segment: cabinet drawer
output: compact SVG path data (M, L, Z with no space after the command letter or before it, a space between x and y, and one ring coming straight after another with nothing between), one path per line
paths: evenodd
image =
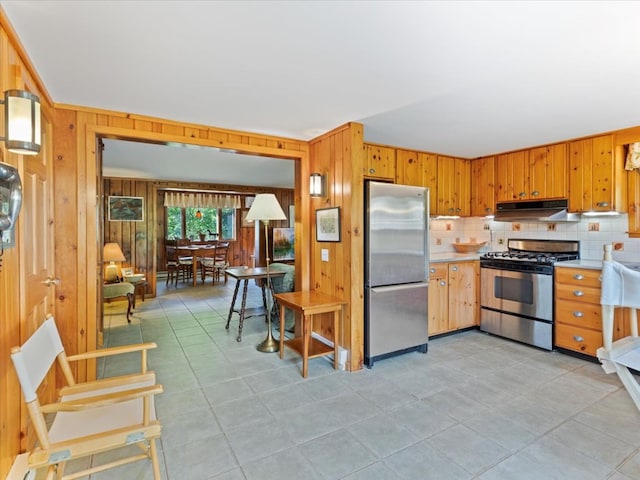
M584 269L561 268L557 268L555 271L555 279L557 283L566 283L582 287L583 286L590 287L601 288L601 282L600 280L601 270Z
M601 309L600 305L596 305L587 303L564 300L558 300L556 303L556 322L573 325L600 331L602 327Z
M570 300L579 303L587 303L600 305L601 288L586 287L581 285L563 284L556 283L556 298Z
M570 325L555 323L555 338L556 346L564 348L588 355L595 356L597 349L603 345L602 333L599 331L592 330Z
M448 263L433 263L429 265L429 279L444 278L446 279L448 275Z

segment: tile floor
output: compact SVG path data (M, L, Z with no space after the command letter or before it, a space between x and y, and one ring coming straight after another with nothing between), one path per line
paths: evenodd
M255 345L265 337L264 317L247 319L241 344L236 342L237 321L235 314L230 331L224 329L234 283L231 279L226 287L180 285L166 290L161 282L157 298L139 302L131 325L127 325L119 302L105 306L105 342L110 346L152 340L158 344L149 361L166 391L156 399L157 413L164 426L160 448L163 476L168 480L369 479L501 479L615 479L640 479L640 415L615 375L605 375L598 365L557 353L550 353L473 331L431 341L428 354L412 353L378 362L372 369L355 372L334 371L328 357L310 360L309 379L302 379L300 358L288 350L284 359L256 351ZM94 479L152 479L151 469L145 461L90 477ZM129 370L133 363L108 359L99 372L106 376ZM259 289L251 288L248 303L260 304Z

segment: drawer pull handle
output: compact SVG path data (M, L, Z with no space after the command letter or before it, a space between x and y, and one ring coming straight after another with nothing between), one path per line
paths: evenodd
M599 207L609 207L609 202L598 202L596 205Z
M584 338L578 335L574 335L574 337L573 337L575 341L579 342L583 342L584 340Z
M534 197L539 195L540 194L539 191L533 191L532 193L532 197L533 195Z
M435 273L436 271L436 269L435 268L431 268L429 269L430 273Z
M456 266L452 266L452 271L458 271L458 267Z
M574 296L580 297L584 295L583 291L577 290L573 292Z
M585 277L581 274L577 274L572 277L576 280L583 280L584 278Z
M446 282L444 281L442 281L438 284L441 286L445 286L446 284Z
M582 318L584 315L584 313L580 311L575 311L574 310L573 315L578 318Z

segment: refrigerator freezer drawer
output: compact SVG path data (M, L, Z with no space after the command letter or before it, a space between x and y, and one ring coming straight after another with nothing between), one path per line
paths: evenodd
M409 349L418 348L426 352L426 347L428 340L428 317L427 313L428 295L428 282L371 288L366 289L368 314L365 326L365 361L370 367L376 357L384 357L396 352L400 353Z

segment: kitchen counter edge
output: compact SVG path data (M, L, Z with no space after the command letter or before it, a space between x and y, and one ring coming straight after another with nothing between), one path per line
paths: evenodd
M431 255L429 259L429 263L440 263L460 261L470 261L479 260L481 254L475 253L465 253L446 252L442 253L436 253Z

